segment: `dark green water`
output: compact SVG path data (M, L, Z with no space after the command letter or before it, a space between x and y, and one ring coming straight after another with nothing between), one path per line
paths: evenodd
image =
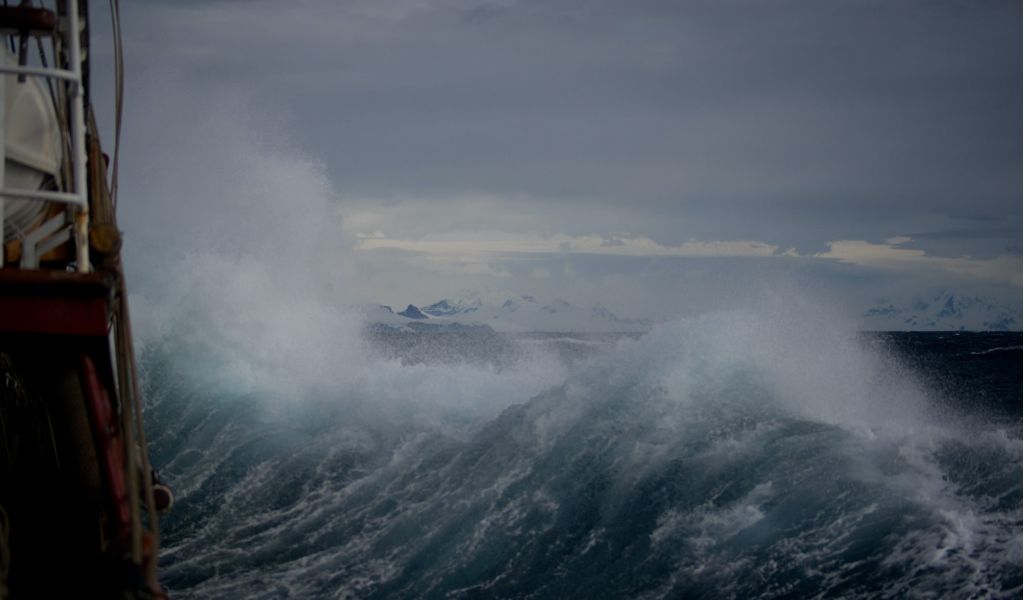
M337 372L302 380L222 377L221 349L185 357L174 338L148 346L144 359L155 461L179 494L176 512L165 521L163 579L176 598L985 598L1018 598L1021 593L1021 334L863 334L855 337L802 331L787 338L751 320L716 318L668 325L638 339L576 336L493 336L364 340Z

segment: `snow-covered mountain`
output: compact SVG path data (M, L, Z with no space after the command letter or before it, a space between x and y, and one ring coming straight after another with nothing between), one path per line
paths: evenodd
M470 301L452 301L447 299L443 299L435 303L421 309L422 312L433 317L451 317L457 315L466 315L476 311L483 305L482 301L478 299L474 299Z
M425 314L417 307L411 304L404 310L397 313L388 305L349 305L347 309L361 316L363 322L371 328L382 327L393 330L416 331L494 331L489 327L482 324L470 322L461 322L450 319L431 317Z
M531 295L522 295L482 299L475 296L459 299L446 298L421 307L410 304L402 311L397 313L387 306L371 305L351 307L361 313L365 323L412 331L466 330L474 329L513 333L548 332L577 333L608 333L647 332L652 326L651 321L618 317L600 304L585 309L562 300L543 301ZM881 300L862 313L861 328L865 330L886 331L1020 331L1022 327L1021 308L982 296L961 294L949 289L925 297L903 301Z
M945 290L927 299L918 299L906 304L885 300L865 311L863 315L866 329L878 330L939 331L1021 331L1021 311L988 298L958 294L951 290Z
M405 327L414 319L423 326L486 326L498 332L577 332L581 333L630 332L642 332L650 329L651 323L644 320L621 318L599 304L589 308L578 307L562 300L543 302L530 295L520 295L506 298L500 305L488 305L478 298L457 300L443 299L421 308L411 305L399 314L386 314L380 311L367 314L368 320L391 326Z
M428 319L429 317L425 314L417 307L415 305L409 304L405 310L396 314L411 319L415 319L419 320Z

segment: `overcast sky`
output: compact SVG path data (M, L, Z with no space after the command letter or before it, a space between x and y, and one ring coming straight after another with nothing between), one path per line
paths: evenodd
M1020 305L1022 192L1021 5L1019 1L785 1L425 0L186 2L123 2L127 83L122 195L130 265L141 271L177 258L184 238L194 250L263 252L268 243L291 260L328 260L353 302L422 303L468 290L533 293L586 304L598 300L621 311L657 317L705 310L761 289L815 289L847 300L853 309L881 298L909 298L949 287ZM94 9L94 95L99 106L109 106L109 24L101 6ZM290 249L318 235L333 240L299 255Z

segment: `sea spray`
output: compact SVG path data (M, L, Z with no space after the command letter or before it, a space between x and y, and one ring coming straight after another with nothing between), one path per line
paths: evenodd
M719 598L738 597L1019 597L1021 589L1021 423L948 418L948 399L886 346L863 339L804 291L772 283L743 303L749 308L664 324L642 338L621 340L579 359L565 360L542 343L502 342L503 361L411 360L376 347L359 315L344 309L361 283L346 272L351 247L338 226L334 193L318 163L293 150L276 125L237 92L175 90L173 76L136 104L165 118L132 120L158 130L128 130L137 149L162 139L159 149L125 157L126 237L154 463L179 495L175 512L164 521L163 578L176 598L378 597Z
M786 314L732 312L668 324L637 340L623 340L571 368L550 368L549 360L505 370L462 364L406 364L367 353L332 372L309 370L290 394L276 378L250 380L241 395L230 377L196 386L178 351L164 352L174 334L147 349L147 385L164 438L154 442L172 480L184 489L180 512L169 521L166 573L180 595L427 597L455 592L488 597L697 597L1011 595L1019 588L1020 509L1011 500L1020 496L1020 439L993 442L967 434L954 422L942 422L929 410L931 391L892 355L843 330L815 325L795 328ZM333 342L366 349L362 341L338 335ZM208 349L229 354L239 349L209 343ZM982 472L966 467L983 461L997 464ZM319 342L282 342L321 351Z

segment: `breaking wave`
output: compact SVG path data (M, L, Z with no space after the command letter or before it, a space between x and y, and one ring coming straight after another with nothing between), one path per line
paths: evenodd
M796 313L733 312L667 324L638 339L623 339L585 361L566 363L532 342L503 347L504 361L406 363L376 348L356 318L315 304L280 313L272 286L236 264L212 267L226 312L206 321L185 310L146 343L143 358L154 459L180 496L176 511L165 523L164 578L177 597L573 597L577 598L760 597L1011 597L1021 591L1021 443L1019 429L954 420L930 400L931 392L890 350ZM244 281L236 296L223 281Z
M526 339L465 340L459 351L403 361L402 348L384 348L344 306L345 248L334 231L331 189L318 165L296 153L274 151L274 131L238 119L237 101L155 85L136 105L163 118L138 120L171 130L141 131L124 170L146 176L126 181L122 196L150 202L127 207L130 260L157 259L132 275L143 293L133 298L153 460L178 495L175 511L163 523L162 578L176 598L438 598L1020 597L1021 589L1021 434L1019 413L1008 421L949 409L950 399L911 369L889 345L859 336L795 294L758 299L761 307L661 325L647 335L597 345ZM167 140L155 161L148 139Z

